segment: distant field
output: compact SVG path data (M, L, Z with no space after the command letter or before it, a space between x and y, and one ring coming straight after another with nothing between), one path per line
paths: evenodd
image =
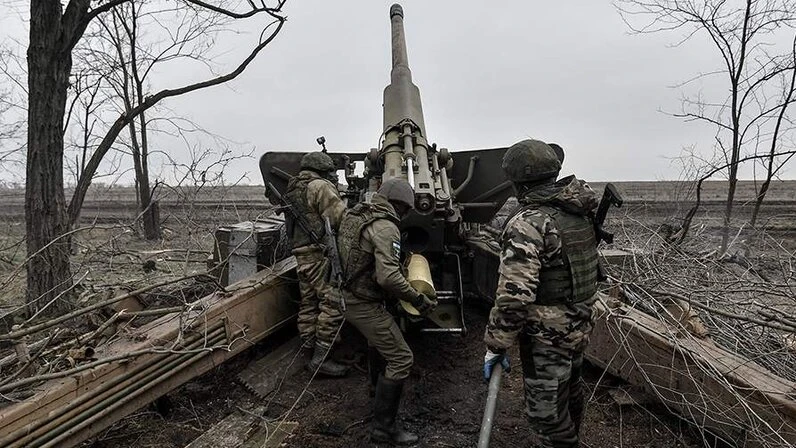
M248 219L268 209L270 205L264 196L264 186L248 186L192 188L186 187L160 189L157 196L160 202L161 216L165 218L172 214L183 215L187 213L207 220L214 216L228 216ZM674 181L614 182L623 195L629 207L658 215L668 215L689 207L695 196L693 183ZM121 220L134 218L137 214L135 190L131 187L91 187L85 201L82 214L83 220ZM772 184L766 199L763 216L796 214L796 181L779 181ZM24 216L24 191L20 189L0 189L0 216L8 220L22 220ZM722 181L704 182L702 201L714 217L719 218L720 204L725 201L727 183ZM756 183L752 181L739 181L735 200L739 218L750 213L756 193ZM604 188L605 182L594 182L592 187L600 191Z
M691 182L669 181L634 181L632 182L613 182L629 202L667 202L690 201L695 199L695 184ZM774 202L796 202L796 181L779 181L772 183L765 199ZM702 201L707 202L726 201L728 183L723 181L710 181L703 184ZM735 202L742 203L755 200L759 182L749 181L739 181L736 186L736 195ZM595 182L591 184L594 189L599 190L604 189L605 182Z

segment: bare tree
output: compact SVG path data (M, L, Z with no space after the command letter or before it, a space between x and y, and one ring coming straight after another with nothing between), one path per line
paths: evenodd
M84 38L87 28L99 18L136 0L109 0L94 2L87 0L70 0L65 4L48 0L32 0L30 5L30 27L28 57L28 115L26 193L26 242L30 260L27 265L27 300L29 313L37 312L46 303L49 307L46 314L59 314L70 306L61 293L69 290L72 282L69 263L69 229L78 217L85 195L98 168L121 132L144 113L165 99L225 83L239 76L262 50L277 36L285 21L282 11L286 0L279 0L269 5L263 1L206 2L202 0L187 0L163 1L164 5L179 5L204 14L218 14L231 20L242 20L264 15L270 20L245 58L231 71L202 81L176 88L160 90L146 97L131 109L121 113L115 118L83 166L71 200L67 205L64 190L64 123L75 46Z
M24 116L26 112L21 100L25 94L25 87L17 78L21 62L13 50L5 46L0 46L0 90L0 167L8 173L15 171L16 166L22 162L24 146L22 142L24 135Z
M13 108L13 101L11 97L11 93L7 90L0 90L0 166L5 165L5 162L18 152L19 147L14 147L13 142L19 135L23 124L13 118L12 117L11 109Z
M682 86L708 78L719 78L728 96L708 100L699 95L684 98L682 111L673 115L689 121L703 122L716 128L715 143L721 156L720 162L706 170L712 176L723 171L729 180L724 215L720 253L725 253L728 244L739 168L744 160L759 160L756 150L767 142L769 149L767 159L771 168L758 198L762 202L771 179L789 157L784 159L779 156L778 145L783 137L780 125L794 99L792 83L781 83L782 77L793 73L796 69L792 51L777 52L776 44L785 35L796 37L793 30L796 25L796 4L789 0L736 1L718 0L617 0L616 5L633 32L640 33L671 32L683 33L679 46L700 36L708 39L720 56L722 65L713 71L697 75Z
M170 20L165 24L160 17L164 12L163 5L131 1L116 8L104 17L99 17L92 36L76 49L77 63L95 77L102 78L91 84L93 90L84 95L83 106L95 105L98 92L101 105L121 114L129 114L151 94L151 78L160 65L173 65L183 62L212 66L211 42L231 21L217 13L210 14L183 7L170 8ZM158 120L171 124L173 119L163 116L161 107L153 107L128 123L126 136L120 135L116 142L116 148L124 147L123 152L132 159L135 178L136 194L144 237L151 240L160 238L160 223L157 203L154 198L157 181L152 185L150 162L153 141L150 131L159 131L151 125ZM80 165L75 161L76 171L83 171L86 153L94 150L88 148L89 137L101 114L89 114L85 107L80 110L88 113L81 120L81 133L75 146L80 157ZM101 134L110 124L101 123Z
M689 209L683 219L682 228L674 235L670 242L682 243L688 235L688 233L694 218L702 202L702 189L703 183L712 177L717 173L728 169L730 164L711 163L711 164L694 168L691 168L695 173L696 182L694 187L695 197L695 202ZM796 150L789 150L782 152L772 152L765 154L757 154L741 158L736 163L740 164L746 162L763 160L767 162L773 159L784 158L788 160L796 154ZM762 199L758 196L756 205L762 204Z
M755 202L750 221L751 227L756 225L760 210L772 181L785 164L794 156L793 151L782 159L777 158L776 153L783 145L793 149L793 145L784 145L786 136L793 132L793 125L788 115L789 107L793 102L796 91L796 34L793 40L790 57L792 66L790 73L783 73L782 96L774 122L774 128L770 140L766 157L761 160L765 170L765 177L757 192Z

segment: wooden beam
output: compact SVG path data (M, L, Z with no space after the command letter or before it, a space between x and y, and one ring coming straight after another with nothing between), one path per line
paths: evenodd
M790 447L796 440L796 383L782 378L753 362L721 347L709 340L696 339L661 321L602 294L595 308L596 318L595 326L586 356L589 361L615 375L641 387L673 411L734 446L755 448Z

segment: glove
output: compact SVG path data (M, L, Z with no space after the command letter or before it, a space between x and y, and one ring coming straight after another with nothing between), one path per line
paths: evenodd
M484 381L487 382L490 380L495 365L499 363L501 364L505 372L510 372L510 363L508 355L504 353L495 353L488 349L484 357L484 361L483 370Z
M410 302L423 316L427 315L438 305L437 301L429 297L424 294L420 293Z

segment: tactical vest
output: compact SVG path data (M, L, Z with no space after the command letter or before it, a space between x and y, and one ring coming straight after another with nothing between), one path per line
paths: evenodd
M307 191L309 183L316 180L325 180L317 175L307 171L301 171L298 175L290 179L284 197L292 208L293 212L304 216L310 228L318 237L322 237L325 232L324 222L318 211L309 206L307 199ZM309 245L314 243L308 233L304 231L295 219L291 216L289 220L289 229L291 233L292 248L297 248Z
M537 303L541 305L555 305L580 302L591 298L597 291L598 256L596 239L592 222L588 217L569 213L560 209L545 205L525 207L520 212L533 207L550 216L559 232L562 244L561 256L549 262L542 262L539 278L539 285L537 291Z
M369 203L362 202L347 210L340 224L338 235L338 244L344 277L344 287L350 291L356 296L380 301L385 295L374 279L375 269L375 259L372 253L363 250L361 245L362 235L367 226L380 219L386 219L398 225L399 221L395 216Z

